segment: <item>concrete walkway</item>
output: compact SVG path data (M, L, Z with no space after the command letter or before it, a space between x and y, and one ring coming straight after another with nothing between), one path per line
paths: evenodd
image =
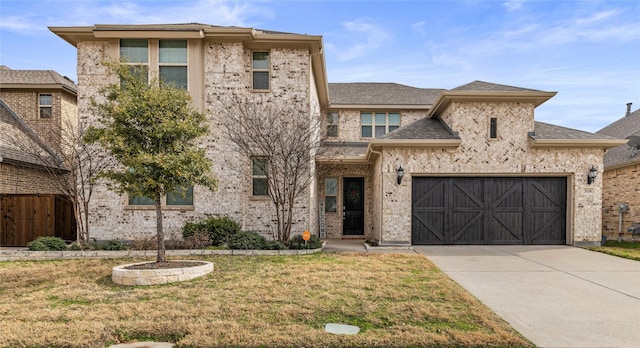
M415 251L424 255L451 278L503 318L513 327L539 347L640 347L640 262L566 246L414 246Z

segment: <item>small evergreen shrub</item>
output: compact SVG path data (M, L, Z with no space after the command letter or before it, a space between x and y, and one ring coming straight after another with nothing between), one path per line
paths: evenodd
M61 238L57 237L39 237L33 241L32 241L27 244L28 249L32 251L61 251L67 249L66 244Z
M117 240L110 240L100 244L99 247L102 250L112 251L117 250L124 250L128 247L122 242Z
M284 250L288 248L285 245L278 241L273 240L271 241L267 241L263 249L266 250Z
M310 239L306 243L303 239L301 234L292 237L288 243L289 249L317 249L322 247L322 243L320 239L317 235L312 234Z
M228 245L229 249L252 250L260 250L264 249L267 244L266 239L261 235L256 232L252 231L242 231L238 233L233 235L229 238Z
M230 237L240 232L240 224L227 216L219 217L212 216L205 220L205 221L193 223L186 223L182 230L183 239L191 236L198 232L206 232L209 237L211 245L218 246L227 243Z

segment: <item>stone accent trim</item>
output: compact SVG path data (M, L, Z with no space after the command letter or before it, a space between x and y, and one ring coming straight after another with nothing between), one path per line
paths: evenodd
M136 263L117 266L112 268L112 281L117 284L124 285L153 285L184 281L200 277L212 272L214 268L213 262L199 261L191 261L181 260L181 262L186 262L203 263L202 265L187 267L159 269L145 269L141 270L131 269L127 269L127 267L144 263Z

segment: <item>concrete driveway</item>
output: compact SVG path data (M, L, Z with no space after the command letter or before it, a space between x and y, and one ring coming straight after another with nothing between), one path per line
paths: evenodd
M620 258L568 246L414 246L416 251L426 256L451 278L508 322L517 330L539 347L640 347L640 262Z

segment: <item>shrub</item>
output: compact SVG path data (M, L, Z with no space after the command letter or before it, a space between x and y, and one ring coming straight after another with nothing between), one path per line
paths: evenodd
M204 249L208 246L212 244L210 239L209 234L203 231L199 231L189 236L184 238L182 242L182 248L187 249Z
M228 246L230 249L255 250L259 250L264 249L267 244L267 242L265 238L256 232L252 231L242 231L229 237Z
M198 232L206 232L209 237L211 245L218 246L227 243L230 237L240 232L240 224L233 220L227 216L221 217L210 217L205 221L194 223L186 223L182 231L183 238L186 238L191 236Z
M65 241L58 237L39 237L33 241L32 241L27 244L28 249L32 251L57 251L66 250L66 246Z
M282 250L287 249L287 247L279 241L274 240L272 241L267 241L263 249L266 250Z
M117 240L110 240L100 244L99 247L102 250L114 251L115 250L124 250L126 249L126 245L122 242Z
M292 237L288 245L290 249L317 249L322 247L322 243L317 235L311 235L311 238L307 241L305 246L305 242L303 239L301 234Z

